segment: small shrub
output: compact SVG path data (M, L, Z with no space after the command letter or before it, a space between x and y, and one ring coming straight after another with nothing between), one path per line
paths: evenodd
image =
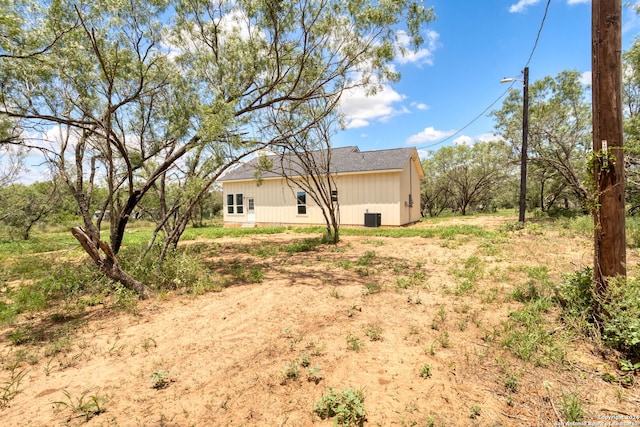
M365 333L369 338L372 341L382 341L382 328L379 326L370 326L365 332Z
M480 406L476 405L473 405L470 412L470 418L474 419L480 416L481 412L481 410Z
M286 364L285 369L282 374L282 384L284 384L289 380L298 380L300 377L300 371L298 361L294 360Z
M152 388L158 390L163 389L168 387L171 381L168 372L163 371L159 370L154 373L151 377Z
M569 394L562 394L561 399L561 407L562 413L566 419L566 421L573 422L581 421L584 416L584 411L580 403L579 397L576 392Z
M103 405L108 401L105 397L93 395L87 397L88 391L83 392L79 397L73 398L69 392L65 390L64 394L67 400L65 401L59 401L53 402L57 409L65 407L82 416L86 422L92 418L106 411L105 407Z
M420 377L425 378L429 378L432 376L431 367L429 364L426 364L422 366L420 370Z
M366 413L364 405L365 396L362 390L351 388L340 391L330 388L314 406L314 412L322 419L326 419L336 417L333 424L337 426L353 427L352 426L362 427L366 421Z
M362 346L361 342L359 338L349 333L346 338L347 344L347 348L352 351L356 351L357 352L361 350Z

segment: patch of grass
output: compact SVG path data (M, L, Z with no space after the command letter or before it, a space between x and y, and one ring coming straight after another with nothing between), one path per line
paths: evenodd
M322 244L322 240L319 238L309 238L305 239L299 240L287 245L282 248L286 253L292 254L302 252L307 252L315 250L316 247Z
M382 290L382 286L380 283L373 281L375 282L368 282L365 284L365 288L363 291L363 295L368 295L380 293Z
M584 411L580 402L579 397L577 393L573 393L565 394L563 393L561 397L561 411L566 420L566 421L573 422L581 421L584 417Z
M383 340L382 333L382 329L381 327L377 325L373 325L366 329L365 333L368 338L372 341L381 341Z
M356 265L361 266L367 266L371 265L376 257L376 252L374 251L367 251L357 260Z
M72 397L71 393L65 390L63 393L66 397L66 401L59 401L53 402L57 409L66 408L81 417L87 422L94 417L103 413L107 410L104 405L108 400L105 396L89 395L89 391L84 391L79 397Z
M430 365L428 364L424 364L420 369L420 370L419 374L421 378L430 378L432 375L432 370Z
M10 379L0 384L0 409L5 408L9 403L13 399L19 394L20 390L20 385L26 374L26 370L18 370L19 363L15 363L11 366L10 373Z
M350 333L349 333L346 338L347 344L347 349L351 350L352 351L359 352L362 348L362 343L360 339L354 335Z
M314 404L314 413L318 415L322 420L335 417L334 424L337 426L362 427L366 421L366 411L364 405L365 397L362 389L347 388L341 391L331 388Z
M481 407L477 405L473 405L471 408L470 413L470 418L474 419L479 417L481 414Z
M158 370L152 374L151 379L151 385L153 389L159 390L167 388L171 384L171 380L169 376L169 373L161 370Z

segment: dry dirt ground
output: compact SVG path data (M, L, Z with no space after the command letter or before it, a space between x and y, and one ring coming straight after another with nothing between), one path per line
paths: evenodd
M543 353L525 362L506 349L501 340L509 313L523 307L509 296L514 288L532 279L531 271L547 271L552 282L591 263L591 244L587 238L533 226L491 239L475 236L390 238L344 237L338 247L320 246L311 251L289 254L276 249L304 237L296 233L196 241L205 257L210 247L213 266L239 259L243 264L260 266L265 275L260 283L235 283L221 291L195 296L173 294L140 303L132 313L97 306L86 310L79 328L67 337L62 352L48 351L46 345L14 346L7 338L10 329L0 330L0 387L10 383L12 362L21 361L12 372L25 372L16 395L0 413L0 426L332 426L333 419L320 419L313 411L315 403L331 388L341 391L351 387L364 391L367 426L564 426L571 399L590 425L640 425L640 386L623 386L602 380L605 373L618 375L616 354L577 338L561 339L565 360L548 360ZM474 225L493 230L513 218L492 217L451 220ZM558 312L552 309L542 325L550 335L571 336L558 321ZM89 409L94 398L105 411L92 417L72 411L87 403ZM628 253L630 268L635 271L638 257L634 250ZM467 274L470 263L478 267L473 275ZM431 376L420 376L426 364Z

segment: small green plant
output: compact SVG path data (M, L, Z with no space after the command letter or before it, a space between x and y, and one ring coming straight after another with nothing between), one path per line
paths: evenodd
M357 337L350 333L349 333L346 338L347 344L347 348L352 351L358 352L362 349L362 345L361 340Z
M334 426L357 427L362 427L367 420L364 404L365 397L362 389L358 390L353 388L349 388L339 392L331 387L314 406L314 411L322 420L335 417Z
M513 374L509 374L505 379L504 381L504 385L506 389L513 393L517 393L519 386L518 382L518 378L517 376Z
M105 412L106 408L103 406L108 401L106 397L94 395L87 396L89 392L88 390L84 392L78 397L72 397L70 392L65 390L64 393L67 401L57 401L53 403L59 411L60 407L65 407L75 413L84 418L84 421L88 421L92 418Z
M448 348L451 346L450 335L449 337L449 332L445 330L442 335L438 338L438 340L442 348Z
M481 412L481 410L480 406L476 405L473 405L471 408L470 414L470 418L474 419L480 416Z
M382 286L380 283L376 282L369 282L365 284L365 290L363 290L363 295L368 295L380 293L382 290Z
M584 412L580 403L579 396L575 393L565 394L563 393L561 397L561 407L562 413L568 422L572 422L581 421L584 416Z
M306 354L302 354L299 359L300 363L301 366L305 368L309 367L310 365L309 355L305 353Z
M142 346L143 350L148 353L150 348L152 347L156 348L157 346L156 340L150 337L149 337L142 340Z
M152 388L158 390L163 389L168 387L171 381L169 377L169 373L159 370L152 374L151 378Z
M628 360L620 360L619 363L620 369L623 371L635 373L636 371L640 371L640 362L636 363L634 363Z
M376 256L376 252L374 251L366 251L364 255L359 258L356 263L359 266L366 266L371 265Z
M375 325L368 328L365 332L366 336L372 341L382 341L382 328L379 326Z
M285 365L285 369L282 373L282 379L281 384L285 384L287 381L292 380L294 381L300 379L300 370L298 360L294 360L289 362Z
M432 372L431 367L429 364L426 364L422 366L420 370L420 377L425 378L429 378L432 376Z
M18 370L19 363L16 362L12 365L10 370L11 372L10 379L5 382L0 384L0 409L6 407L9 401L16 397L19 393L19 389L21 382L26 374L26 370Z
M316 383L317 385L322 379L322 378L320 374L320 370L321 370L320 366L316 366L314 367L307 367L306 370L307 374L306 375L307 381Z
M330 295L330 296L336 299L342 298L341 297L341 295L336 287L335 287L331 290Z

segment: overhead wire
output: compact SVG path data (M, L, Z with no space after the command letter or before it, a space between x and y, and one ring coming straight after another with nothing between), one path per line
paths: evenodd
M493 102L464 126L459 129L452 134L444 138L434 142L421 145L415 147L420 149L429 148L439 145L452 139L474 123L480 118L509 92L515 83L515 79L507 88L504 92L499 95ZM538 29L537 35L528 59L519 76L523 76L524 68L528 67L533 57L538 45L540 38L548 13L551 1L552 0L547 0L547 2L542 20Z

